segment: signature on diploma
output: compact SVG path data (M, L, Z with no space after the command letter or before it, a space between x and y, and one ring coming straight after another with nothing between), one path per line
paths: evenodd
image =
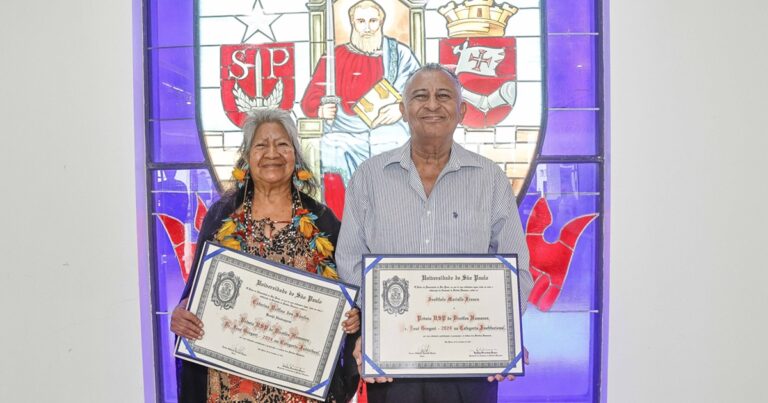
M495 355L499 354L497 350L493 348L481 347L476 347L473 351L473 355L478 356Z
M232 346L224 346L223 348L228 351L233 355L245 356L245 347L241 345L236 345Z
M417 347L417 349L411 354L424 355L431 355L435 354L431 349L431 345L429 344L423 344Z
M304 369L302 367L298 366L288 363L284 363L280 365L280 368L286 371L286 372L290 372L296 374L304 375L305 373Z

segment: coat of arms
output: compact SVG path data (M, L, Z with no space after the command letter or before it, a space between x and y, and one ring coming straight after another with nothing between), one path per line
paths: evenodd
M423 63L438 62L456 70L469 109L454 138L463 146L497 162L507 174L516 193L521 195L541 136L543 87L541 53L543 41L540 4L527 1L524 8L492 0L451 1L349 0L308 0L304 2L274 2L262 0L227 1L198 0L196 12L198 89L197 108L201 137L218 184L228 181L242 137L240 126L249 113L260 108L279 108L291 111L297 122L305 154L324 187L318 196L341 218L346 184L355 170L367 158L402 145L409 139L408 127L400 115L398 106L407 78Z
M211 293L211 299L214 305L226 310L233 308L237 299L242 284L242 280L232 272L227 272L219 273L213 285Z
M389 279L388 279L383 282L382 302L384 311L392 315L402 314L408 311L409 305L409 284L407 280L395 276Z
M465 38L451 38L440 40L440 63L444 65L455 66L455 71L463 88L462 94L468 105L467 111L462 124L470 128L487 128L496 126L509 114L514 106L516 98L515 63L515 38L509 37L482 37L478 38L469 37Z
M221 58L221 88L222 106L228 118L240 128L246 116L256 110L266 108L291 109L295 98L294 74L294 48L293 43L274 43L257 45L224 45L220 46Z

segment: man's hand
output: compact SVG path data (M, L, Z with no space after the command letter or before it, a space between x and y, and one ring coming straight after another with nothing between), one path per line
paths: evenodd
M353 353L353 357L355 358L358 368L360 374L362 377L362 365L363 359L362 361L361 344L361 338L356 339L355 347ZM394 380L391 378L383 377L379 377L371 378L362 378L367 383L380 383L391 382Z
M170 328L172 332L181 337L193 340L198 340L202 338L204 334L202 321L192 313L186 309L188 298L181 301L172 312L170 324Z
M336 103L325 103L320 106L318 110L318 117L323 119L330 120L334 119L337 112L337 108L338 108Z
M394 103L385 106L381 108L377 117L371 122L372 129L382 125L388 125L394 123L402 117L399 107L399 103Z
M359 311L357 308L353 308L344 315L348 318L342 322L342 326L344 330L347 334L351 334L357 332L360 328L360 318Z
M510 374L505 377L501 374L497 374L492 376L488 376L487 380L488 382L492 382L496 381L501 382L505 380L513 381L515 378L515 376Z
M500 374L495 374L497 375L488 376L487 380L488 382L492 382L496 381L500 382L506 379L507 380L511 381L515 380L515 376L513 375L507 375L505 378L504 376ZM526 365L529 365L529 355L528 351L524 346L523 356L523 360Z

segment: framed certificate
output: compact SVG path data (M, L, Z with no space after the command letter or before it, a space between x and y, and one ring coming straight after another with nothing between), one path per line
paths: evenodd
M520 301L516 255L365 255L363 259L362 295L363 299L363 375L370 377L466 377L502 374L524 375Z
M178 339L174 350L177 357L323 401L327 394L344 335L341 325L345 314L353 305L359 288L206 242L203 250L190 296L188 309L203 321L205 333L201 340Z

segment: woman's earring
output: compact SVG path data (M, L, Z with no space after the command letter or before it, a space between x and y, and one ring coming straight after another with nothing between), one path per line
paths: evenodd
M297 164L296 168L294 172L294 183L299 187L303 187L306 185L306 181L310 180L313 176L311 172L303 168Z
M233 168L232 175L234 181L238 184L238 188L242 188L248 179L249 175L249 167L246 162L242 168L236 166Z

